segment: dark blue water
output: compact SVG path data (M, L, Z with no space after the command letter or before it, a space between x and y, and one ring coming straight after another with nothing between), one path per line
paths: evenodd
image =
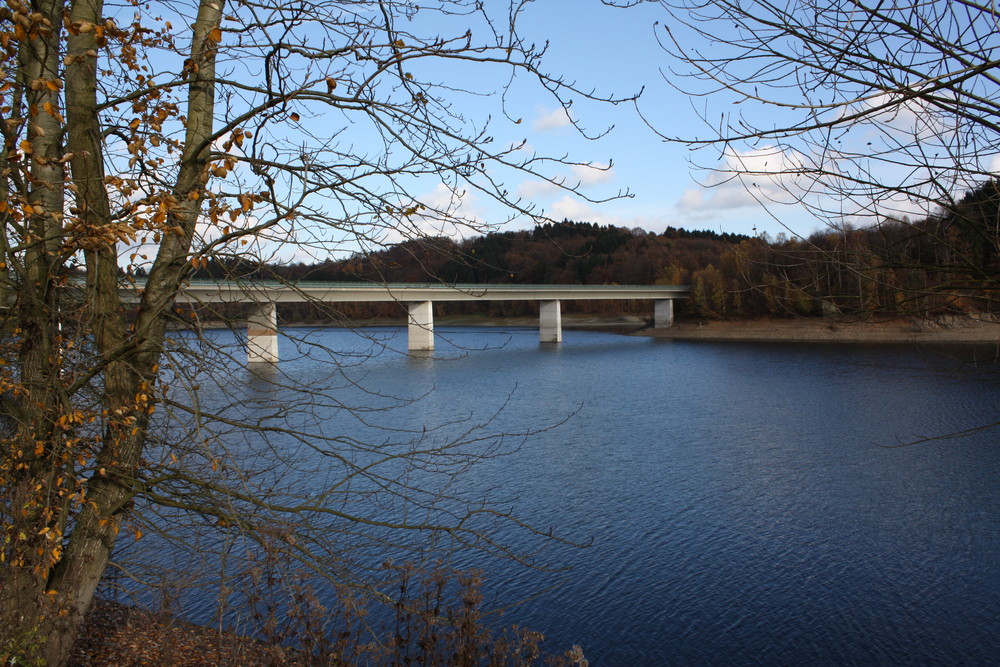
M586 546L566 546L514 529L497 537L546 567L537 569L467 551L453 553L452 563L487 570L487 603L512 606L502 620L543 631L552 650L580 643L592 665L986 664L1000 659L1000 454L996 430L899 446L1000 420L1000 378L991 362L968 363L972 350L940 352L908 347L681 343L570 330L561 346L539 345L536 330L445 329L436 354L415 359L388 348L406 347L403 331L371 330L374 344L342 330L290 332L324 344L345 366L335 372L314 353L297 355L291 340L283 340L281 372L298 381L319 383L350 404L396 405L389 413L373 413L370 421L398 429L393 436L336 412L311 416L312 424L363 440L406 438L427 428L426 442L441 442L480 423L488 433L546 431L503 441L500 451L518 448L513 455L486 459L449 483L448 492L467 497L490 496L531 524ZM281 391L235 367L225 383L265 395Z

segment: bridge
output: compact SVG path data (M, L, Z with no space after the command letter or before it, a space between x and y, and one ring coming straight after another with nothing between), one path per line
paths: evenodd
M277 303L316 302L328 303L349 302L396 302L405 305L408 313L408 347L410 351L434 350L433 302L449 301L538 301L540 305L540 341L544 343L562 343L561 300L619 300L644 299L654 301L654 326L669 327L673 322L673 300L688 297L688 286L576 285L437 284L391 283L309 283L190 281L176 297L181 303L248 303L257 306L248 318L248 362L276 363L278 359L278 331L276 309Z

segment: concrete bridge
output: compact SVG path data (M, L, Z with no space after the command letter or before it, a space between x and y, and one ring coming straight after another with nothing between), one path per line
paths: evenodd
M235 282L190 281L176 298L179 303L251 303L257 308L248 318L248 362L278 362L278 334L276 304L300 302L397 302L405 305L408 312L408 346L411 351L434 349L433 303L445 301L538 301L540 305L540 341L559 344L562 340L560 300L611 300L648 299L654 301L654 326L669 327L673 321L673 300L688 297L688 286L568 285L434 284L391 283L321 283Z

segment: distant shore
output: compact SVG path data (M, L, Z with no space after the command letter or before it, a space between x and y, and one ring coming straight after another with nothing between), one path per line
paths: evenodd
M635 333L639 335L665 339L690 341L795 342L823 343L966 344L1000 343L1000 323L970 318L949 318L940 320L907 320L903 319L858 321L826 319L768 319L735 321L691 320L679 321L669 328L648 328Z
M571 313L562 315L563 329L605 331L670 340L724 342L835 343L944 344L1000 344L1000 322L970 317L956 317L933 320L908 319L856 320L827 318L761 319L727 321L687 319L677 321L670 328L655 328L650 326L648 317L636 315L620 315L616 316ZM494 317L478 314L435 317L435 326L506 327L538 327L538 316ZM352 327L384 326L406 326L405 318L383 318L351 322ZM340 327L345 323L332 321L283 322L281 326ZM231 327L223 322L203 321L200 326L206 329Z
M968 317L955 317L936 320L903 319L859 320L825 318L761 319L728 321L710 320L678 320L670 328L654 328L649 325L649 318L637 315L612 316L569 313L562 316L563 329L611 331L632 335L664 339L694 341L847 343L936 344L967 344L1000 343L1000 323ZM538 326L538 316L492 317L477 314L435 317L435 326L534 327ZM381 319L368 324L406 326L405 320Z

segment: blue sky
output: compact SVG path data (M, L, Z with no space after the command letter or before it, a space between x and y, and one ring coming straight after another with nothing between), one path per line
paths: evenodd
M810 165L792 138L781 151L763 144L755 151L721 153L710 148L693 155L685 144L665 142L647 123L665 136L701 138L711 134L699 114L715 119L733 110L734 123L745 113L758 128L780 122L773 106L749 103L738 108L720 96L690 97L670 85L676 64L656 40L669 16L659 2L647 1L628 8L608 7L599 0L522 0L518 32L524 41L550 44L541 69L600 96L627 97L643 90L639 102L614 105L573 99L572 118L589 133L606 135L590 142L575 129L556 100L526 74L510 81L510 67L451 59L417 58L406 61L407 73L432 91L456 117L446 120L473 137L484 125L498 152L524 141L529 155L566 156L568 164L550 163L543 171L548 178L579 185L573 193L529 175L488 165L488 178L535 205L535 210L556 221L564 218L659 232L669 226L744 234L810 234L824 226L800 205L759 204L750 191L770 200L785 201L807 192L777 173ZM393 204L385 211L352 192L310 197L311 214L262 231L254 242L264 257L272 246L279 257L305 261L388 244L424 234L469 235L485 227L528 228L534 221L524 216L505 223L512 214L452 175L436 173L432 159L380 182L378 169L364 186ZM412 158L404 147L392 155L397 142L363 115L297 101L293 109L303 117L269 125L266 145L279 146L287 159L346 153L384 152L386 160ZM902 105L842 133L844 155L870 155L865 147L880 139L884 154L878 167L893 166L896 153L883 147L911 143L922 152L928 123L923 106ZM473 25L472 44L495 44L479 18L432 11L396 14L396 29L426 37L460 38ZM863 224L892 215L926 215L918 203L886 201L864 218L866 202L862 196L855 211L833 208L827 195L833 225L856 216ZM232 78L257 83L261 75L261 61L231 53L222 66ZM364 79L368 61L361 65L334 63L332 71L351 87ZM880 102L881 91L858 99L835 100L830 114ZM768 94L790 95L795 105L804 104L791 72L788 81L774 81ZM726 166L757 174L749 190L741 181L722 181ZM501 23L510 0L484 0L493 18ZM726 35L700 37L700 49L724 49ZM300 150L296 122L314 144ZM993 172L1000 170L1000 155L983 155ZM808 194L813 203L825 195L822 183ZM732 30L728 21L717 21L706 27ZM404 213L420 203L431 213ZM392 100L394 80L387 76L386 92ZM253 213L245 218L247 227L259 222ZM176 70L176 63L164 68L164 77ZM206 225L205 239L218 232ZM905 154L899 168L908 173ZM303 73L312 65L296 64Z
M550 45L541 69L604 97L627 97L643 90L637 109L631 102L613 105L576 98L569 112L589 134L608 133L597 140L587 140L569 123L564 111L543 87L523 76L510 83L508 67L420 58L406 64L420 79L456 89L453 109L480 129L489 118L488 131L500 147L525 143L534 153L596 166L553 165L545 175L578 185L578 195L522 173L489 173L515 195L534 203L548 218L593 222L660 232L668 226L744 234L789 232L807 235L821 226L802 209L783 205L764 210L738 181L707 189L700 184L716 182L719 176L693 167L687 146L663 141L646 123L671 136L704 136L705 129L692 100L669 85L663 75L671 66L670 58L657 43L654 24L669 17L656 1L625 9L608 7L599 0L538 0L525 2L518 32L526 41ZM316 205L331 224L296 222L266 230L249 248L233 247L233 252L251 251L289 261L314 261L368 247L378 247L421 234L469 235L469 229L419 214L397 225L383 224L357 238L357 226L336 224L354 213L350 198L343 211L336 198ZM301 106L302 123L317 139L343 142L349 152L379 145L379 134L345 114L329 114ZM418 201L435 210L451 210L457 196L426 173L402 185L414 199L399 204L408 207ZM485 195L469 190L462 193L457 215L494 229L510 217L510 211L491 203ZM413 26L400 26L422 35L462 36L474 19L431 12L415 16ZM222 63L229 76L258 81L260 62L235 58ZM128 249L122 261L147 261L154 249L147 244ZM724 157L703 151L697 158L711 167L720 164ZM772 196L783 196L772 178L756 189ZM504 229L530 228L534 221L524 217L505 223ZM504 12L508 0L486 0L487 8ZM203 231L206 241L219 231L206 225ZM296 141L292 125L283 141ZM715 115L722 100L709 100ZM766 160L768 156L743 156L743 160ZM255 225L258 219L250 214L244 224ZM631 197L613 198L617 193L628 191ZM491 42L487 34L472 43Z
M587 130L595 132L614 126L608 135L597 141L586 141L567 123L559 110L535 88L515 100L526 121L515 128L537 152L555 155L566 153L576 160L614 166L606 172L579 170L566 177L582 177L582 191L595 197L608 196L627 188L634 196L597 205L530 183L519 183L520 190L543 207L548 215L660 231L669 226L749 234L765 231L772 235L789 230L807 235L820 225L795 206L772 206L769 213L753 199L739 182L706 189L700 183L713 182L713 176L692 165L688 147L663 141L647 127L633 105L575 104L571 113ZM669 56L660 49L654 35L654 23L667 18L659 4L648 3L627 9L609 8L597 0L543 1L532 3L522 17L522 33L537 42L550 42L546 68L599 93L624 96L643 89L637 108L662 133L684 136L705 135L703 124L689 98L671 87L661 75L670 67ZM697 157L702 161L712 157L702 154Z

